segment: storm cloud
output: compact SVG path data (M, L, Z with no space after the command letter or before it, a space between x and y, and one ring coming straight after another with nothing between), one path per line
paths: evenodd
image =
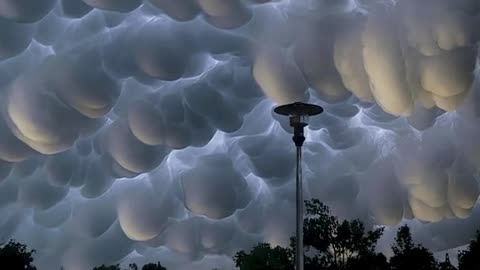
M272 113L273 106L304 100L324 106L326 112L311 119L304 149L305 196L322 200L341 218L361 218L368 226L387 225L385 244L399 224L411 224L414 235L435 252L464 246L480 225L479 198L480 143L480 83L478 75L478 42L480 38L480 5L474 0L377 1L279 0L0 0L0 241L15 238L37 250L36 263L40 269L86 270L101 264L160 261L171 269L235 269L230 256L260 241L287 246L294 229L294 149L287 120Z

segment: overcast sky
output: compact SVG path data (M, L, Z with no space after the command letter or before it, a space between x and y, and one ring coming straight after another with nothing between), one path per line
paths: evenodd
M480 150L480 87L476 72L480 23L480 5L477 0L67 0L0 0L0 242L13 238L36 249L35 262L39 270L59 269L62 264L66 270L88 270L99 264L160 262L170 269L235 270L231 257L239 250L248 249L260 241L286 246L294 231L294 192L295 152L287 119L273 114L274 106L302 100L323 106L326 112L311 119L304 148L305 197L323 200L341 218L359 218L369 227L387 225L378 250L387 253L398 224L411 224L415 239L439 254L465 245L480 226L479 188Z

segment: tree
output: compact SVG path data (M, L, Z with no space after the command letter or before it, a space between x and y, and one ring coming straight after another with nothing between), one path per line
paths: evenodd
M323 269L334 270L342 270L357 269L374 270L387 269L387 259L383 255L375 253L376 244L383 232L383 228L379 228L372 231L366 231L361 221L357 220L340 222L337 217L331 215L328 207L323 204L318 200L306 201L306 210L307 214L305 218L304 229L304 243L309 256L305 256L305 269L310 270L319 270ZM293 269L295 244L295 238L292 238L290 248L286 249L280 247L272 248L267 244L259 244L248 254L243 251L236 254L234 258L237 267L243 270L270 269L273 270L282 269Z
M452 265L449 258L449 255L450 254L446 253L444 262L441 262L439 265L438 269L441 270L457 270L457 268Z
M233 258L236 265L238 267L242 270L293 270L293 265L291 255L291 251L287 249L281 247L277 247L273 248L268 244L264 243L260 243L251 250L250 253L246 253L243 251L238 252Z
M157 264L151 263L147 264L142 267L142 270L167 270L167 268L163 267L159 261Z
M347 269L350 270L356 270L360 269L365 270L387 270L389 269L389 265L386 257L382 254L376 254L372 253L367 255L358 257L350 260L347 265Z
M458 256L459 266L459 270L473 270L480 269L480 235L480 231L477 231L476 236L469 244L469 245L466 250L459 252Z
M392 246L392 250L394 254L390 260L390 266L392 270L437 270L437 263L432 253L427 249L420 245L415 245L413 242L409 227L406 224L397 230L397 235L395 239L395 242Z
M167 270L167 268L163 267L160 262L159 262L155 264L153 263L145 264L142 268L142 270ZM96 267L92 270L121 270L120 266L118 264L116 265L107 266L103 265L98 267ZM133 264L129 264L129 269L132 270L138 270L138 266L134 263Z
M0 244L0 265L6 269L17 270L36 270L36 267L32 264L34 260L33 259L32 254L35 253L35 250L29 250L26 245L11 240L6 244Z
M108 266L102 265L98 267L96 267L92 270L121 270L119 265L117 264L118 265L114 265Z
M318 200L314 199L310 201L306 201L306 216L304 226L304 241L307 251L313 252L315 255L305 258L306 268L317 269L347 269L354 265L379 262L383 260L375 252L376 243L383 233L383 228L378 228L372 231L366 232L363 224L360 220L346 221L340 222L337 217L331 215L329 208Z

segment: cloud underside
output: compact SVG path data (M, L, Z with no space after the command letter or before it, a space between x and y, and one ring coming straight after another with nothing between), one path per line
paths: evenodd
M317 198L329 205L342 218L360 218L368 225L395 226L402 222L414 223L414 232L433 251L463 246L480 223L478 210L480 155L478 120L480 116L480 90L476 73L480 19L480 6L473 0L328 1L208 0L0 0L0 195L0 240L23 240L38 251L36 260L40 270L57 268L63 264L67 270L82 270L118 261L143 263L158 260L172 269L234 268L230 256L260 240L286 246L293 231L295 154L287 119L272 113L273 106L304 100L324 106L325 113L311 118L304 150L305 197Z

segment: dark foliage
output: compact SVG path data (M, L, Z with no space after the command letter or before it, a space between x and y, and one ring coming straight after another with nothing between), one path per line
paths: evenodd
M167 270L167 268L163 267L159 261L157 264L152 263L146 264L140 269L142 270ZM98 267L96 267L92 270L122 270L118 264L116 265L107 266L103 265ZM137 265L135 264L130 264L128 270L137 270L139 269Z
M375 253L376 244L383 232L383 228L379 228L372 231L366 231L363 224L358 220L340 222L337 217L332 216L328 208L318 200L306 201L306 214L304 229L305 234L304 239L305 248L309 256L305 256L305 270L348 270L352 269L379 270L387 269L388 264L385 256ZM239 252L234 258L237 266L242 270L271 269L271 270L284 269L294 269L294 260L295 240L293 237L290 248L286 249L279 247L273 248L266 244L259 244L248 254L243 251Z
M358 269L367 270L386 270L390 269L389 266L387 259L383 254L375 254L374 253L367 255L358 257L350 260L346 268L346 269L351 270L360 270Z
M469 243L469 245L466 250L459 252L458 256L459 266L459 270L476 270L480 269L480 231L477 231L476 237Z
M383 233L383 228L378 228L372 231L366 231L362 222L358 220L340 222L337 217L331 215L329 208L316 199L310 201L306 201L306 214L304 229L305 234L304 239L304 243L307 251L314 253L313 257L306 259L306 264L310 264L312 269L346 269L350 268L354 265L366 265L381 259L375 252L376 244Z
M459 269L452 265L447 253L444 262L438 263L431 252L423 246L414 243L409 227L405 225L399 228L394 242L392 246L393 255L389 260L382 254L375 252L377 242L383 233L382 227L367 232L362 222L358 220L348 221L339 221L337 217L331 215L329 208L317 200L306 201L306 214L304 226L306 255L305 260L305 270L448 270L480 270L480 232L477 232L476 237L470 243L468 248L458 253ZM248 253L244 251L238 252L233 258L236 265L240 270L294 270L295 238L292 238L290 248L273 247L266 243L259 243ZM0 244L0 269L17 270L37 270L33 264L33 256L34 250L29 250L27 246L10 240L7 244ZM96 267L92 270L140 270L136 264L130 264L128 269L123 269L118 265L108 266L104 265ZM144 265L141 270L168 270L159 262Z
M156 263L158 264L151 263L147 264L142 267L142 270L168 270L160 264L160 262Z
M238 252L235 256L234 259L236 266L243 270L293 270L293 265L292 261L291 252L287 249L280 247L272 248L269 244L261 243L254 247L248 254L243 251Z
M109 266L101 265L103 266L96 267L92 270L121 270L119 265L113 265Z
M395 242L392 247L394 255L390 260L390 268L393 270L410 270L414 269L419 270L434 270L438 269L438 264L433 255L429 250L420 245L415 245L413 242L409 227L405 225L398 230Z
M32 264L34 260L32 256L35 251L33 250L29 250L26 245L11 240L11 241L6 244L0 244L0 265L2 269L17 270L36 270L36 267Z
M438 269L441 270L457 270L457 268L451 264L450 259L448 253L447 253L443 262L439 263L439 265Z

